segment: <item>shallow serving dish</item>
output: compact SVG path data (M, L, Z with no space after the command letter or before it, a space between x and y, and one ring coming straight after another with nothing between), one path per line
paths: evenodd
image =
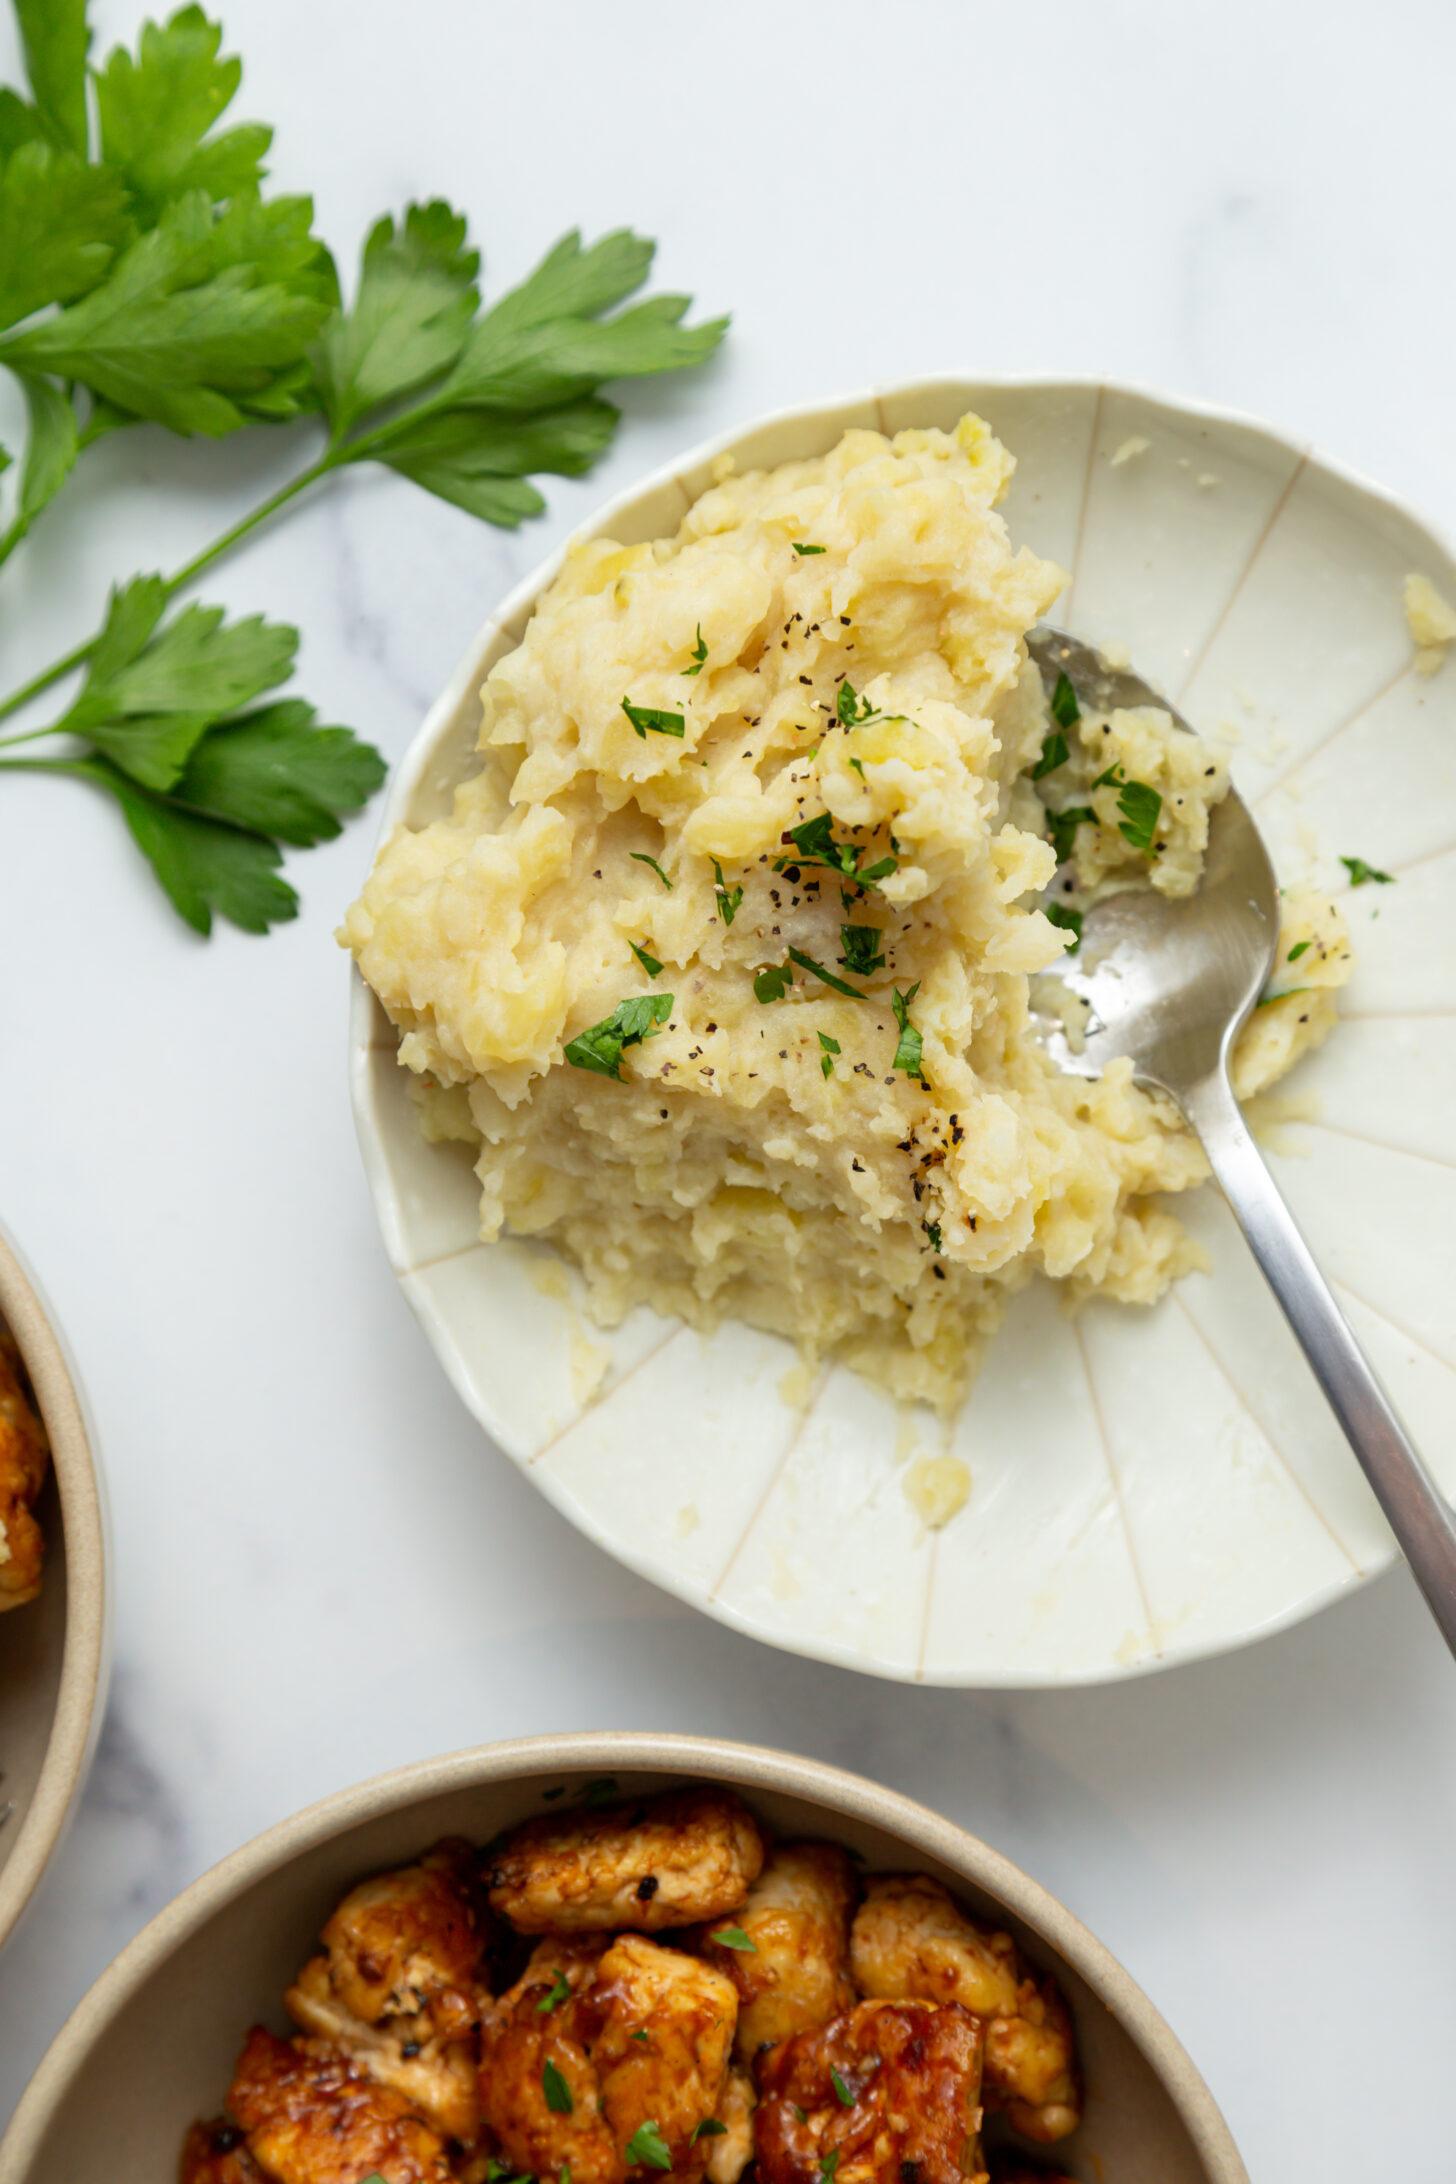
M946 1445L934 1420L906 1417L842 1368L806 1389L784 1342L731 1323L710 1340L642 1310L611 1335L590 1326L546 1246L479 1242L469 1158L419 1138L387 1019L357 976L350 1038L355 1119L391 1265L458 1392L495 1442L590 1538L682 1599L768 1642L885 1676L975 1686L1098 1681L1221 1651L1299 1619L1390 1563L1390 1534L1219 1198L1206 1188L1178 1205L1213 1261L1149 1313L1101 1303L1070 1320L1046 1283L1018 1297L948 1442L972 1473L968 1504L941 1532L928 1533L903 1489L910 1458ZM1266 835L1282 881L1309 879L1342 898L1358 959L1337 1032L1281 1089L1269 1148L1278 1178L1368 1352L1449 1493L1456 1485L1449 1421L1456 1364L1456 1174L1446 1117L1456 1052L1456 664L1419 676L1401 602L1408 572L1456 596L1456 562L1418 517L1329 459L1249 420L1109 383L936 379L777 416L713 442L616 500L589 526L631 543L672 531L725 449L743 469L825 452L847 427L949 426L968 408L985 415L1019 461L1004 508L1014 535L1071 572L1053 619L1096 644L1124 647L1202 731L1230 743L1234 778ZM395 776L384 828L439 816L471 763L481 680L518 638L559 556L527 578L488 621ZM1349 889L1340 856L1362 856L1398 883Z
M587 1734L514 1741L407 1767L329 1799L267 1832L195 1883L134 1940L84 1999L44 2059L0 2146L0 2184L149 2184L175 2174L183 2133L193 2117L215 2115L246 2032L255 2018L281 2025L281 1996L339 1894L371 1870L412 1857L446 1832L480 1841L541 1809L542 1792L611 1775L629 1795L701 1776L738 1786L759 1815L783 1834L828 1836L863 1854L870 1868L927 1868L963 1897L971 1910L1006 1925L1034 1962L1055 1972L1074 2015L1087 2088L1085 2120L1055 2152L1073 2176L1116 2184L1247 2184L1247 2174L1207 2088L1157 2011L1107 1951L1039 1885L983 1843L922 1807L852 1775L785 1754L705 1739L654 1735Z
M71 1817L92 1757L104 1708L110 1661L110 1615L106 1574L104 1501L82 1399L49 1310L12 1244L0 1232L0 1310L21 1351L51 1441L52 1470L37 1507L47 1550L40 1598L0 1618L0 1808L10 1808L0 1831L0 1946L15 1927Z

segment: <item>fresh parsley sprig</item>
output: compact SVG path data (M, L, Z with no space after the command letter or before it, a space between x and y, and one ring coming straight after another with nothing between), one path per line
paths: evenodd
M923 1034L910 1022L909 1007L920 990L920 982L916 981L902 993L899 989L894 989L892 1004L899 1035L891 1070L902 1071L923 1081Z
M671 1016L674 996L667 994L637 996L620 1002L611 1014L567 1043L564 1052L568 1064L621 1080L621 1057L624 1050L658 1034Z
M872 887L898 869L898 859L892 855L884 857L867 866L860 863L865 853L862 845L838 841L834 836L832 816L827 811L783 833L782 840L794 844L793 854L782 855L775 860L775 870L781 872L793 865L823 866L861 888Z
M262 193L272 130L254 122L220 126L241 82L241 62L222 53L222 28L191 4L91 69L87 0L16 0L30 96L0 88L0 360L24 393L29 433L0 547L5 562L102 437L145 421L183 435L221 436L250 425L319 418L324 445L298 473L173 573L117 587L102 628L0 701L0 720L10 719L78 668L92 667L76 700L60 717L3 739L0 766L72 775L112 795L178 912L203 933L216 913L256 932L297 913L297 895L277 874L282 848L328 839L384 778L379 754L296 698L241 712L292 663L296 632L199 608L163 623L172 600L258 526L333 473L366 461L382 464L480 519L511 528L545 507L532 476L586 472L609 444L618 420L603 384L701 363L720 343L727 321L685 326L686 296L632 302L649 274L654 244L623 229L588 247L571 232L516 289L483 307L464 217L439 200L378 220L366 238L352 300L344 302L331 253L313 230L312 200ZM54 734L69 738L64 756L13 755L14 748Z

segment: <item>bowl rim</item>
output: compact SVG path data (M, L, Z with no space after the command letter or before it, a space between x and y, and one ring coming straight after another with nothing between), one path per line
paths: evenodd
M1448 561L1456 561L1456 539L1422 510L1357 467L1255 413L1113 375L1027 371L1006 373L939 372L864 386L839 395L758 413L704 439L625 486L573 528L486 616L395 767L380 817L374 856L399 823L437 744L481 674L479 660L501 635L520 641L513 626L528 616L575 546L605 532L638 501L675 483L691 499L686 477L751 437L780 426L812 426L837 412L874 407L881 431L892 431L882 407L886 401L970 399L977 392L1036 392L1047 397L1092 397L1094 447L1104 400L1127 397L1177 416L1249 432L1421 530ZM1123 1682L1231 1653L1291 1629L1386 1573L1401 1557L1393 1540L1351 1573L1334 1576L1282 1612L1236 1634L1165 1647L1127 1664L1102 1662L1052 1675L1005 1666L969 1674L880 1661L828 1637L790 1635L765 1626L716 1597L706 1598L665 1568L614 1539L573 1499L551 1471L515 1456L434 1334L437 1312L394 1259L388 1232L400 1199L373 1111L374 996L351 960L348 1029L350 1101L362 1163L390 1267L440 1366L469 1414L494 1445L572 1525L617 1562L699 1612L770 1647L887 1680L954 1689L1062 1689Z
M18 1345L44 1418L61 1505L62 1537L46 1541L48 1559L64 1554L66 1609L62 1666L53 1721L39 1778L17 1838L0 1875L0 1948L7 1941L28 1905L73 1816L99 1737L111 1671L112 1603L107 1560L109 1514L88 1411L77 1373L51 1308L13 1238L0 1229L0 1311Z
M0 2184L24 2184L49 2124L73 2090L95 2044L164 1961L245 1890L357 1824L389 1816L443 1793L569 1770L639 1771L715 1778L745 1789L775 1791L814 1800L841 1817L861 1820L940 1860L994 1896L1074 1968L1141 2051L1182 2122L1213 2184L1250 2184L1228 2126L1193 2061L1151 2001L1109 1950L1041 1884L983 1840L908 1797L826 1763L766 1747L701 1736L653 1732L591 1731L510 1739L407 1764L330 1795L267 1829L191 1883L124 1948L78 2004L42 2059L0 2143Z

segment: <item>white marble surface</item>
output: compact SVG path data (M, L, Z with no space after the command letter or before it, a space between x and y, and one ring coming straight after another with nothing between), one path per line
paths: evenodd
M1204 2069L1256 2176L1354 2184L1389 2147L1410 2184L1447 2179L1456 1680L1403 1572L1291 1635L1223 1661L1113 1690L996 1699L900 1689L772 1655L687 1615L588 1548L479 1437L436 1370L383 1262L352 1138L343 1083L345 971L329 935L369 856L369 823L295 864L305 915L269 939L192 940L144 881L114 815L71 784L11 779L0 796L6 1034L0 1060L1 1210L40 1269L80 1358L99 1424L115 1513L118 1676L100 1758L80 1820L0 1969L0 2112L96 1971L173 1891L259 1828L316 1796L398 1761L514 1732L584 1726L692 1727L802 1749L877 1775L974 1827L1065 1897L1144 1982ZM277 123L276 181L316 192L324 229L347 257L372 215L410 194L448 193L471 211L496 285L522 272L563 227L634 223L662 239L661 276L738 315L728 352L695 382L630 395L619 445L593 481L551 488L551 514L517 539L483 529L393 480L361 476L297 513L217 575L204 595L300 620L306 693L398 754L486 607L595 500L695 438L764 407L926 370L1099 369L1249 408L1322 442L1456 524L1448 102L1456 17L1436 0L1163 8L1144 0L1050 0L1032 14L959 0L589 8L559 0L232 0L227 29L248 63L242 106ZM142 434L109 442L4 580L3 687L89 627L111 576L178 561L295 460L282 435L192 449ZM97 0L102 37L133 33L128 0Z

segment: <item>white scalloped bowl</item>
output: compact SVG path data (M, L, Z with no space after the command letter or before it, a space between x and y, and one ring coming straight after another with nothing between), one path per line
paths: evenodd
M478 1242L476 1189L467 1157L419 1138L387 1018L357 977L350 1037L355 1118L391 1266L459 1394L495 1442L574 1523L621 1561L693 1605L766 1642L886 1677L960 1686L1039 1686L1110 1679L1229 1649L1291 1623L1356 1586L1392 1561L1392 1538L1219 1197L1207 1188L1177 1202L1213 1262L1148 1312L1101 1303L1069 1319L1045 1282L1018 1296L948 1442L972 1474L968 1503L941 1531L927 1532L904 1491L908 1454L943 1442L841 1368L821 1378L807 1406L780 1393L794 1354L780 1339L729 1324L710 1340L643 1310L610 1335L593 1328L542 1245ZM634 542L671 532L725 450L745 469L826 452L847 427L951 426L967 408L984 415L1019 460L1004 508L1013 534L1073 573L1053 616L1095 643L1121 645L1203 731L1233 737L1233 775L1264 831L1283 881L1311 880L1343 898L1358 959L1337 1032L1283 1087L1300 1113L1271 1148L1272 1167L1362 1340L1448 1493L1456 1486L1452 1375L1456 1373L1456 1165L1446 1113L1456 1082L1456 665L1418 676L1401 596L1411 570L1456 595L1452 554L1417 517L1369 483L1256 422L1126 387L1090 382L938 379L777 416L714 442L610 504L587 530ZM561 555L523 582L487 623L396 774L383 825L422 824L441 813L472 762L483 676L517 641ZM1349 890L1339 856L1363 856L1398 882Z

